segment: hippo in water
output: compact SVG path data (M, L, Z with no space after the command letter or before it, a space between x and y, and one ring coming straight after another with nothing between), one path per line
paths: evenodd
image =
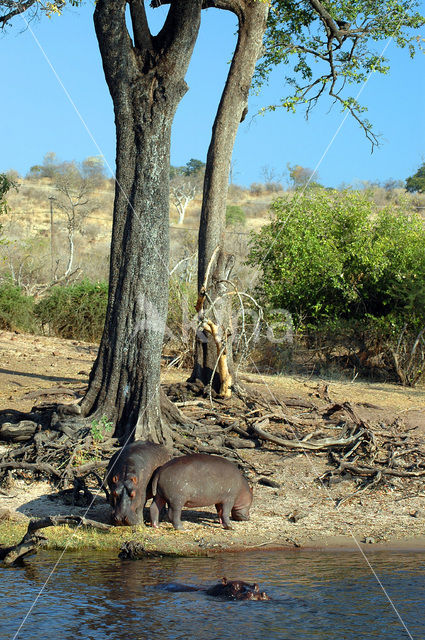
M242 599L237 596L241 596L245 593L259 593L259 587L257 583L250 583L240 580L229 580L224 576L221 581L206 590L206 594L218 597L222 597L232 599Z
M221 457L205 454L194 454L176 458L168 462L155 472L152 482L152 491L155 496L150 508L151 523L154 528L158 526L159 514L164 505L168 503L168 515L170 521L176 529L183 529L181 518L182 507L203 507L215 504L219 518L225 529L230 529L230 514L234 520L248 520L250 507L252 502L252 491L246 479L241 473L236 465Z
M223 576L220 582L206 589L202 587L180 584L169 584L164 587L167 591L178 592L184 592L203 591L208 595L229 600L250 600L263 601L272 599L264 592L260 592L259 587L257 583L250 583L240 580L229 580Z
M152 476L155 470L171 458L172 454L168 449L161 445L145 441L136 441L125 446L114 454L108 463L107 472L107 480L110 491L111 503L113 508L112 521L114 525L135 525L143 521L143 509L148 499L153 497L152 490Z

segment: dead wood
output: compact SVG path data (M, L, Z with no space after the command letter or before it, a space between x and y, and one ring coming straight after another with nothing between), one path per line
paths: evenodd
M268 433L262 429L259 425L264 426L263 422L250 424L250 428L260 438L286 448L317 451L324 450L334 447L337 448L343 448L354 442L361 437L361 433L345 438L338 439L336 438L324 438L313 442L311 441L290 440L281 438ZM264 421L268 425L268 421Z
M0 427L0 440L16 442L20 442L29 440L33 436L36 431L38 426L37 423L30 420L22 420L18 423L4 422Z
M361 465L348 462L341 458L333 454L335 461L338 465L338 472L342 473L346 471L358 476L371 477L377 474L400 477L411 478L421 477L425 475L425 470L421 471L408 471L398 470L390 467L374 466L363 464Z

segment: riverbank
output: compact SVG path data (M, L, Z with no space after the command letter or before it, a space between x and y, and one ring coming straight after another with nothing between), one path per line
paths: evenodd
M326 452L284 450L266 441L253 448L237 450L238 456L252 471L248 477L255 490L250 522L234 522L232 530L226 531L218 524L213 507L183 511L184 531L175 531L171 524L162 522L158 530L147 527L113 527L108 533L63 527L44 530L50 548L71 549L89 548L118 550L125 541L137 540L149 554L208 555L226 551L278 548L356 548L356 541L368 549L407 548L424 549L425 495L422 478L391 477L373 489L367 489L359 478L344 474L325 484L319 480L332 468ZM3 367L0 371L0 407L28 411L38 400L69 401L83 391L96 349L93 345L63 340L13 334L2 332L0 340ZM425 393L423 389L405 389L392 385L340 381L324 381L283 376L266 377L249 374L244 381L247 388L265 398L283 395L320 408L332 403L351 402L362 419L380 429L395 428L400 439L415 437L417 447L422 446L425 429ZM110 508L101 492L90 506L69 505L50 484L12 476L0 495L0 544L6 546L18 543L26 529L28 519L52 515L82 515L101 522L109 522ZM188 373L180 370L166 370L163 377L166 383L183 382ZM309 410L300 406L297 415L301 422ZM268 480L277 486L265 486ZM1 442L3 450L8 444Z

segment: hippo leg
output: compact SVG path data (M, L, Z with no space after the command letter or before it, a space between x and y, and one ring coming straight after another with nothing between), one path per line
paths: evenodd
M173 525L175 529L180 530L184 529L181 519L182 505L178 503L170 503L168 510L168 517L170 521Z
M223 519L222 521L223 513L223 508L221 504L215 504L215 505L217 512L220 524L223 524Z
M222 506L222 511L221 518L223 526L226 529L232 529L232 527L230 523L230 519L231 511L233 505L233 501L231 500L229 501L224 501L221 506Z
M141 492L140 502L139 503L138 507L136 507L135 512L136 515L140 524L144 524L143 511L147 500L145 492Z
M156 528L158 527L160 510L161 511L167 502L163 498L158 495L156 495L150 507L150 513L151 525Z

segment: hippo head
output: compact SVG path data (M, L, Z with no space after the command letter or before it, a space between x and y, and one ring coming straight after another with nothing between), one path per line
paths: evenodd
M240 521L244 521L249 520L249 513L253 498L253 491L252 487L249 487L249 490L245 490L239 495L232 509L231 513L233 520Z
M253 591L245 591L243 592L238 594L237 597L238 600L255 600L259 601L264 600L270 600L270 598L265 592Z
M132 526L138 524L139 520L138 512L141 502L141 496L137 489L137 484L138 480L136 476L132 476L122 481L118 474L113 476L110 487L111 489L111 504L113 508L112 517L113 524L117 526Z

